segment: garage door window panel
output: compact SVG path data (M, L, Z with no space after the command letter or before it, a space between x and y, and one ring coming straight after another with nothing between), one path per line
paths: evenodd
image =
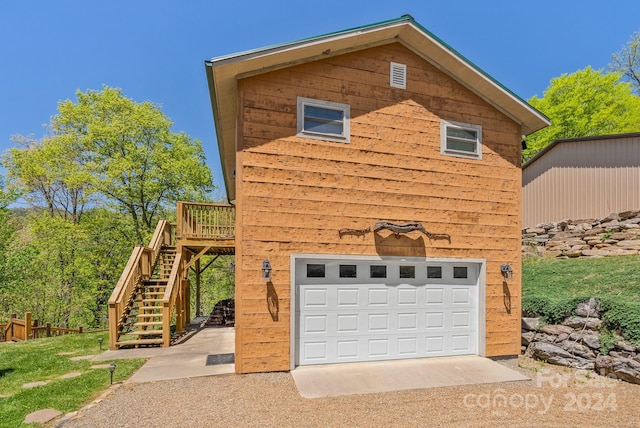
M399 268L399 277L402 279L413 279L416 277L415 274L415 266L402 266L402 264Z
M387 278L387 266L385 265L370 265L370 278L377 278L375 279L383 278Z
M307 269L307 278L325 278L325 264L308 264L306 265Z
M342 278L357 278L357 265L345 265L341 264L340 266L339 264L339 277Z

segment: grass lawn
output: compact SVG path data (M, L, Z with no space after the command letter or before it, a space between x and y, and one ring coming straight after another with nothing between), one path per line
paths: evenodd
M626 338L635 342L640 342L640 256L635 255L599 258L554 259L540 258L528 258L523 261L523 311L541 316L551 323L559 322L573 310L578 303L593 297L601 301L605 312L603 318L605 328L623 334Z
M94 399L110 385L110 374L108 368L90 369L92 365L107 364L111 362L93 362L85 360L71 361L72 357L100 354L98 337L103 337L103 350L108 342L108 332L98 333L75 334L59 337L40 339L17 343L0 344L0 427L20 427L25 416L34 411L47 408L52 408L65 413L79 409L83 405ZM142 359L112 361L118 366L114 374L114 382L125 380L146 361ZM44 381L48 384L28 389L22 388L25 383ZM60 376L74 372L80 372L79 376L65 379Z

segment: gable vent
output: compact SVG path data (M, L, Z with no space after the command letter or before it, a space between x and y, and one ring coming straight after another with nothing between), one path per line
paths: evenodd
M397 88L406 89L406 65L392 62L390 64L390 86Z

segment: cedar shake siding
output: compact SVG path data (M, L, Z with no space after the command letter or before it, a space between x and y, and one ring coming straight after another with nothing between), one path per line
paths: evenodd
M236 162L236 371L240 373L290 370L291 253L486 259L486 303L485 347L478 354L489 356L518 355L520 351L521 280L520 275L521 191L520 146L522 127L470 90L398 42L391 43L238 79ZM350 143L297 137L297 97L350 105ZM441 155L441 120L482 126L482 156L480 160ZM431 239L417 231L397 237L388 231L340 236L340 228L363 229L380 221L422 223L429 232L450 235L450 239ZM390 62L407 64L406 90L389 86ZM272 282L265 284L259 270L267 257L273 267ZM512 280L504 282L499 268L506 262L516 271Z

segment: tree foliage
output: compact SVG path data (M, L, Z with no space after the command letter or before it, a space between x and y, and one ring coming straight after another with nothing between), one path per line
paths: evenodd
M611 62L609 66L610 70L620 73L630 82L633 87L636 94L640 95L640 32L636 32L632 36L627 44L618 52L613 54L611 58Z
M58 105L59 113L51 119L56 139L61 139L66 147L79 147L80 153L76 165L92 177L92 187L111 203L131 215L139 243L143 243L147 234L152 231L159 217L179 199L203 201L213 189L211 172L205 163L205 157L200 141L189 138L188 134L171 132L172 122L161 112L159 106L148 101L137 103L123 95L121 90L104 86L102 91L77 92L77 101L66 100Z
M640 130L640 98L633 95L630 84L621 81L618 73L608 73L588 67L571 74L565 74L553 79L541 98L535 96L528 101L531 105L549 117L552 124L527 138L528 149L523 152L523 158L527 160L556 139L603 135L636 131Z
M60 103L44 138L13 136L16 146L7 150L2 158L2 165L7 169L7 191L0 180L0 321L13 312L20 314L30 310L38 320L65 326L106 327L108 299L135 244L146 244L158 220L164 217L171 218L177 200L206 201L213 188L211 172L206 165L201 143L185 134L171 131L172 123L152 102L138 103L124 96L120 89L104 87L99 91L76 92L76 101L67 100ZM30 205L27 209L6 208L18 195ZM206 279L217 278L213 268Z

